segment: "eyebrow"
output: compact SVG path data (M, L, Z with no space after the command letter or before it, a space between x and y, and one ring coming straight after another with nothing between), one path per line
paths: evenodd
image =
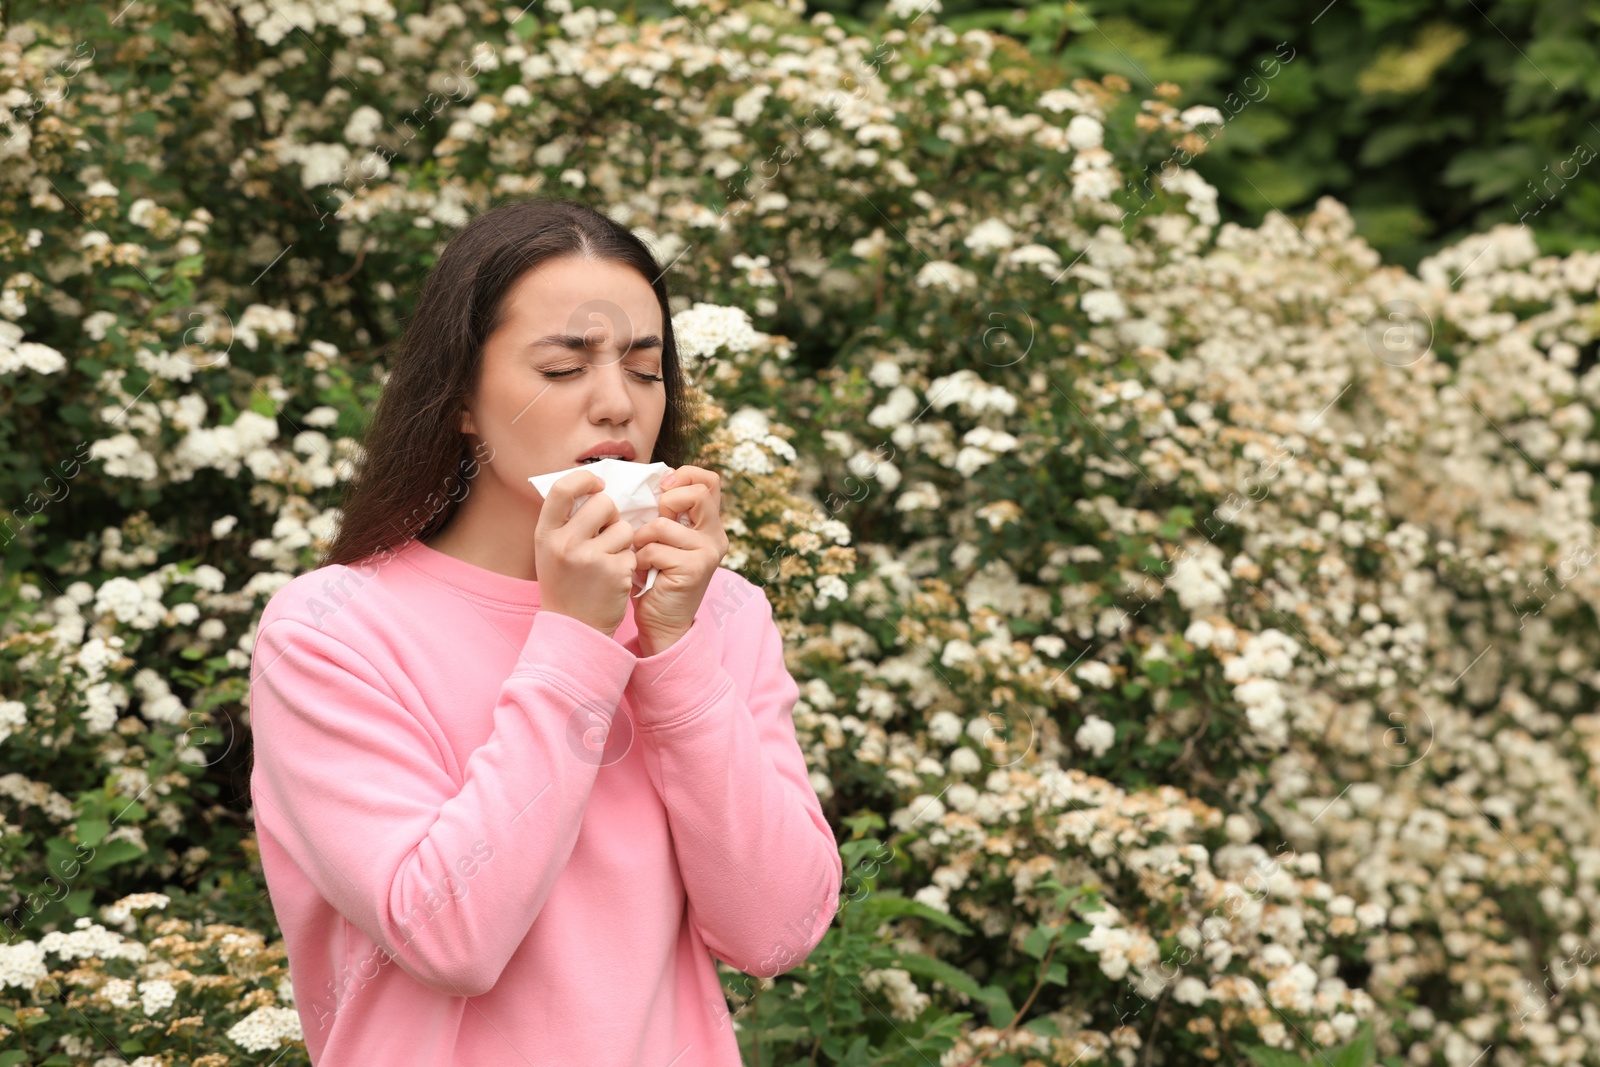
M526 346L530 348L552 345L576 351L585 351L590 347L582 336L566 334L551 334L531 342ZM646 335L635 340L629 347L628 351L639 349L662 348L662 341L657 335Z

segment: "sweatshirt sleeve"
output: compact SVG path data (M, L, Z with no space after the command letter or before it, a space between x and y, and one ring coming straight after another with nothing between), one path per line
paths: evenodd
M321 895L416 980L440 993L470 997L489 991L523 940L571 855L599 765L571 749L567 731L579 712L614 714L636 658L629 650L578 620L552 612L538 612L516 666L499 691L490 734L453 780L436 742L366 658L316 627L288 618L262 623L252 658L250 715L255 755L250 788L261 818Z
M842 880L842 859L810 779L791 719L799 689L784 664L782 638L763 590L730 571L721 591L707 591L716 600L673 645L655 655L638 659L626 691L637 720L647 770L665 805L690 914L706 945L719 958L742 972L772 978L800 963L815 947L832 921ZM725 635L720 663L712 631Z

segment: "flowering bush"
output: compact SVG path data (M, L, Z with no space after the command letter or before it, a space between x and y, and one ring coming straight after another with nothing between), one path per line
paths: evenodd
M1207 108L1176 110L1169 85L1141 101L1116 77L1059 84L1015 44L896 4L865 37L792 3L695 6L658 23L551 0L537 10L462 4L165 2L11 25L0 48L0 198L0 439L18 461L2 475L0 898L0 1062L93 1063L112 1044L150 1064L223 1064L271 1049L304 1060L247 811L248 660L260 607L326 548L409 291L447 230L504 196L588 191L673 265L674 322L700 406L695 458L724 474L730 565L769 591L802 689L795 724L846 863L845 901L822 946L774 980L725 972L732 1024L751 1055L832 1062L991 1064L1430 1063L1600 1063L1594 956L1597 748L1592 500L1598 256L1537 257L1525 231L1502 228L1447 249L1411 274L1381 265L1336 202L1253 229L1218 224L1214 190L1189 170L1168 171L1151 196L1123 202L1123 172L1201 145Z

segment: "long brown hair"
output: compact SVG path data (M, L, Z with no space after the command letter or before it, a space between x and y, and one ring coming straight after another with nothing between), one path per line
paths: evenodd
M571 255L612 261L632 267L648 280L657 297L663 321L662 371L667 404L650 461L682 464L689 416L662 269L649 249L632 231L590 206L562 197L537 197L504 203L476 217L450 240L429 273L414 312L398 345L398 354L363 439L355 474L343 493L341 521L334 542L320 565L349 564L444 529L466 495L479 463L460 427L460 413L477 387L484 342L504 320L506 294L523 275L545 261Z

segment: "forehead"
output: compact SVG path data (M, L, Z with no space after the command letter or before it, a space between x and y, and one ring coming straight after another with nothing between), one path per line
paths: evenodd
M631 266L612 261L564 257L548 261L522 275L506 294L506 324L543 333L565 332L580 335L595 329L607 334L632 337L662 333L661 308L647 279Z

